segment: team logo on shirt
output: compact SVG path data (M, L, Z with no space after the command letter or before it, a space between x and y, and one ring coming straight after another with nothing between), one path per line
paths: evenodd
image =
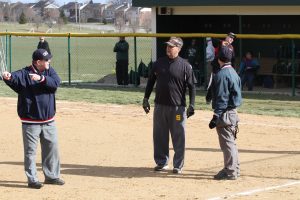
M176 121L181 121L181 115L176 115Z

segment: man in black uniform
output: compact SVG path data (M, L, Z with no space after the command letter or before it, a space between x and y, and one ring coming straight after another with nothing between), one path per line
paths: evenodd
M178 56L179 53L183 45L182 39L178 37L171 37L167 44L166 52L167 56L161 58L154 62L146 88L143 103L143 107L146 113L149 113L150 107L148 100L155 84L156 81L156 90L153 126L154 154L154 159L156 163L155 171L162 171L168 169L169 151L169 131L171 135L173 146L175 152L173 160L173 173L177 174L182 173L182 168L184 164L185 144L185 125L186 119L194 114L195 92L195 88L194 84L195 80L191 65L184 59ZM186 102L186 90L188 86L189 92L189 100L190 104L186 112L185 110Z
M220 48L218 56L218 60L220 68L214 76L212 82L211 89L212 87L212 107L214 110L214 114L212 119L209 124L210 129L216 128L219 138L219 142L224 158L224 167L219 173L214 176L214 179L219 180L225 179L228 180L236 180L240 173L238 154L238 150L235 141L238 128L238 121L239 121L236 108L241 105L242 100L241 93L241 82L239 77L234 68L232 67L230 62L233 55L233 49L224 43Z

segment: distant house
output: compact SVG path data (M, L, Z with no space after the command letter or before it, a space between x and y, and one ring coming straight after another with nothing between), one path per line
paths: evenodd
M132 24L139 25L139 19L140 9L142 8L138 7L130 7L126 10L125 15L125 19L130 25Z
M80 19L84 22L102 22L102 18L105 7L105 4L97 3L93 3L93 1L88 2L90 3L84 4L84 5L80 7Z
M59 7L55 4L50 2L53 2L50 0L40 0L40 1L33 5L32 8L35 12L37 14L41 16L41 17L45 17L46 14L53 11L53 10L57 10L58 12Z
M6 2L0 2L0 21L7 21L9 17L10 9L10 5Z
M84 4L78 3L74 1L75 2L70 2L60 7L60 10L64 10L63 11L65 15L71 23L72 22L76 22L79 18L79 8ZM76 19L76 15L77 13L77 17Z
M103 18L106 22L110 23L114 23L116 18L116 16L121 15L124 17L125 16L124 9L128 7L123 4L110 4L108 5L107 5L103 12Z
M125 3L122 5L121 5L115 9L115 20L118 19L123 19L125 23L128 23L126 16L126 13L129 9L128 5Z

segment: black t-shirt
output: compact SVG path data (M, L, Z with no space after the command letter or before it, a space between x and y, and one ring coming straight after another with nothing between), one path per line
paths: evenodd
M185 60L180 57L173 59L169 59L168 57L164 57L159 59L153 63L153 67L150 74L146 88L145 94L145 98L149 98L154 86L156 81L156 90L155 103L164 105L177 106L186 106L186 100L185 96L187 87L189 88L190 104L194 105L195 99L195 89L194 82L195 84L195 79L191 65Z

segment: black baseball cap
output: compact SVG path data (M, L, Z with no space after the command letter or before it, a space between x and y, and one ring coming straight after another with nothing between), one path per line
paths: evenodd
M44 60L46 61L51 59L52 57L52 55L48 53L45 49L38 49L34 51L32 55L33 62L34 61L40 60Z
M219 59L223 62L230 62L233 56L233 49L228 46L222 46L219 51L218 56Z

